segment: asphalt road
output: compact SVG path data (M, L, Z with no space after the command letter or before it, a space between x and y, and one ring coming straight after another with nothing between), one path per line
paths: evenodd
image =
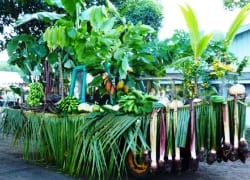
M71 177L66 174L63 174L52 167L49 167L44 164L36 164L29 162L23 160L21 153L20 148L15 149L11 146L11 142L10 138L2 137L0 134L0 180L69 180L84 179L82 178L75 178ZM228 162L215 163L211 165L204 163L199 163L199 169L195 172L186 172L180 175L176 175L164 174L156 176L152 176L147 179L160 180L166 180L164 179L173 180L246 180L250 179L250 159L249 157L244 165L241 161L232 162L228 161ZM128 180L134 180L132 177Z

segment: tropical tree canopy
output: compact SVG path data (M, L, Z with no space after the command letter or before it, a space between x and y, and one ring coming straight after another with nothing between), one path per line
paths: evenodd
M38 38L47 27L48 27L49 23L45 21L39 21L34 18L33 20L14 28L14 30L10 31L4 31L4 27L12 27L20 15L27 14L32 14L37 12L41 12L45 11L61 13L64 9L59 5L61 1L56 1L58 6L48 6L47 3L55 5L54 1L48 0L0 0L0 34L3 34L4 40L0 44L0 50L5 49L6 42L11 39L15 35L24 33L36 35ZM112 2L116 8L117 7L118 11L122 11L124 16L131 22L135 24L139 21L145 24L152 26L157 31L161 25L162 18L163 18L161 6L152 0L141 0L138 2L142 5L137 7L137 1L131 0L126 0L122 1L118 0L113 0L109 2ZM85 4L85 9L94 5L103 5L108 2L105 0L82 0ZM140 15L135 17L137 13L132 11L140 11ZM74 1L75 3L78 1ZM71 1L71 5L73 4Z
M245 6L246 4L250 3L250 1L248 0L224 0L224 5L225 9L232 10L236 8L241 8Z

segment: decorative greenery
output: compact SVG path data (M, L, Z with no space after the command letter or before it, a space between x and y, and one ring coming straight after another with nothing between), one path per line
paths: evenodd
M5 109L1 117L1 124L6 134L11 131L15 133L15 142L18 143L20 139L25 141L20 141L24 147L24 158L27 160L39 160L54 165L61 170L75 176L82 176L94 179L110 179L114 178L119 179L126 176L125 161L128 151L137 152L142 152L149 148L146 141L146 134L144 133L148 127L149 117L141 117L130 115L124 115L112 113L93 113L78 115L72 115L60 117L54 115L38 113L26 112L10 109Z

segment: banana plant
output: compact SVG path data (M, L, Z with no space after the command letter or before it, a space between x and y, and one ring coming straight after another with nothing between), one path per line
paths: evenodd
M249 13L250 5L250 3L249 3L245 5L239 12L236 16L228 30L224 38L224 45L227 51L228 51L229 48L237 32L242 25L245 20L247 17Z

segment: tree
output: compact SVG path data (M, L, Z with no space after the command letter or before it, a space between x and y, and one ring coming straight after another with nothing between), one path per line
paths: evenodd
M36 35L38 38L42 34L49 24L49 22L39 21L35 19L29 22L24 24L22 26L14 27L13 31L4 32L4 27L12 27L17 20L20 15L25 14L30 14L38 12L47 11L51 12L54 11L58 13L64 11L57 6L48 6L46 2L53 4L51 0L0 0L0 35L2 34L4 40L0 42L0 51L4 49L7 41L17 34L23 33ZM155 30L159 29L163 17L162 12L160 5L152 0L140 0L141 7L136 8L137 3L133 0L126 0L122 1L118 0L112 0L112 2L118 10L123 12L123 13L129 21L135 24L139 21L142 21L142 23L152 26ZM83 0L85 3L87 8L94 5L104 5L108 0ZM131 11L140 11L140 15L134 19L137 13ZM60 1L57 2L60 3Z
M158 3L152 0L127 0L127 3L124 3L120 9L121 14L126 17L127 21L132 23L135 24L139 22L140 21L144 24L149 25L155 29L157 31L160 29L163 18L163 11L162 6Z
M8 42L11 38L17 34L21 34L23 33L36 35L34 36L39 37L46 28L49 24L46 22L37 21L36 19L33 20L20 26L16 27L11 31L4 32L4 27L13 27L18 18L21 14L25 14L30 13L30 14L41 11L59 11L59 8L49 6L42 0L1 0L0 3L0 34L2 34L5 40L1 42L0 47L0 51L4 49L5 49L6 42Z
M248 0L224 0L224 5L225 9L230 10L232 10L236 8L241 8L245 6L246 4L250 3L250 1Z

